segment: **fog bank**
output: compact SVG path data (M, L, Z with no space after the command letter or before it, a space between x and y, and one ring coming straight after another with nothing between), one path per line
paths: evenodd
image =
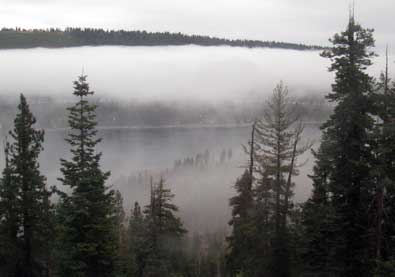
M307 92L327 93L330 88L331 74L326 71L327 61L319 56L318 51L301 51L266 49L250 49L223 47L176 46L166 47L119 47L86 47L55 49L5 50L0 52L0 94L11 94L22 92L29 95L69 96L72 92L72 82L83 70L89 77L89 81L97 96L105 98L137 99L142 101L161 100L191 100L210 101L237 100L270 93L278 80L284 80L295 94L303 94Z

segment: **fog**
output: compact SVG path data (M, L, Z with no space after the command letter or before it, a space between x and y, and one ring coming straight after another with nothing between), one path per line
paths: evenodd
M0 51L0 92L4 94L20 92L30 95L34 94L58 96L70 95L72 91L71 83L83 70L89 77L89 81L99 97L146 100L198 100L207 101L240 100L253 95L261 97L265 94L271 93L272 89L279 80L285 80L294 94L299 94L307 92L326 93L330 87L331 76L326 69L328 63L315 51L299 51L264 49L251 49L224 47L209 47L187 46L163 47L101 47L50 49L10 50Z
M111 170L111 176L108 183L115 189L121 190L125 203L125 208L129 210L135 200L144 205L148 204L151 176L157 182L160 177L164 177L168 186L175 194L175 202L179 205L182 218L189 230L202 232L209 231L217 231L225 229L230 216L229 199L234 193L233 186L236 180L242 173L248 161L248 157L242 149L242 144L247 144L250 133L250 127L246 126L237 127L202 127L190 128L186 127L133 129L133 128L101 130L98 135L104 139L97 149L103 152L102 161L102 169ZM58 159L68 157L68 145L64 143L63 139L66 135L66 130L46 130L45 149L40 158L41 169L47 177L49 185L59 185L56 179L61 176L59 169L60 163ZM313 160L309 152L299 159L300 163L307 162L301 169L300 175L296 179L295 196L294 201L299 202L305 201L311 189L311 181L307 176L311 171ZM318 126L307 126L305 132L305 139L319 140L319 133ZM204 152L208 153L207 163L202 164ZM185 159L194 159L193 164ZM177 160L181 161L180 165L175 164ZM225 151L227 156L221 157ZM231 150L231 157L227 155Z
M71 101L72 82L82 71L88 75L88 79L98 98L129 102L150 102L154 101L204 104L230 101L238 105L248 100L262 100L268 97L279 80L286 81L291 95L300 96L308 94L323 95L329 92L333 76L326 71L329 63L315 51L303 51L185 46L173 47L89 47L57 49L0 50L0 95L16 100L18 94L49 96L59 102ZM102 168L113 172L108 184L122 192L125 199L125 207L129 209L134 201L138 201L143 205L147 204L149 191L149 176L165 177L169 186L176 195L176 202L180 207L182 217L187 226L193 231L216 230L226 227L229 216L228 200L234 192L232 186L242 171L247 159L240 146L248 142L250 129L247 125L229 127L209 126L202 127L116 128L103 129L99 133L103 140L98 149L103 152ZM46 130L45 149L40 158L41 169L48 178L48 185L58 184L60 158L68 156L68 146L64 141L66 130ZM300 161L308 160L296 180L295 201L300 202L307 198L311 189L311 181L307 176L310 172L314 161L309 152ZM201 155L208 150L211 155L208 164L175 169L174 162ZM318 146L320 134L318 126L309 126L306 130L305 138L314 139ZM370 72L377 76L383 63L383 58L379 57ZM232 157L221 162L221 153L232 150Z

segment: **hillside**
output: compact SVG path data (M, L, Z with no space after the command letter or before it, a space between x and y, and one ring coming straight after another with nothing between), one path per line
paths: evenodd
M197 35L188 35L180 33L158 32L114 30L109 30L85 28L66 28L65 30L57 29L30 29L28 30L19 28L13 29L4 28L0 30L0 49L11 49L40 47L51 48L89 46L116 45L127 46L163 46L186 45L191 44L203 46L216 46L223 45L235 47L260 48L272 48L302 50L319 50L324 47L284 42L251 40L243 40L239 39L235 40Z

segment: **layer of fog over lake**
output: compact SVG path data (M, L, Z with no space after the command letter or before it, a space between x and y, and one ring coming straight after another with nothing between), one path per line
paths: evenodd
M50 96L59 101L70 102L73 82L83 69L97 98L139 102L162 101L181 105L185 103L197 105L231 103L242 106L245 102L265 99L279 80L284 80L288 86L291 94L297 96L310 94L323 95L329 92L333 76L326 70L329 63L314 51L271 50L267 49L247 49L224 47L179 46L175 47L87 47L60 49L0 50L0 95L16 99L20 91L29 97L36 95ZM235 126L210 126L147 128L108 128L100 130L99 135L104 139L98 149L103 152L102 167L112 171L110 182L123 193L127 209L137 200L145 206L149 195L149 176L153 175L155 179L163 175L176 196L183 220L190 229L202 231L225 228L229 217L228 199L233 195L232 186L242 171L247 159L240 144L247 144L251 129L245 125ZM59 176L60 158L67 157L68 146L63 139L66 133L64 129L46 130L45 149L41 156L41 169L47 175L49 184L56 184ZM308 152L299 162L307 161L296 180L295 197L296 201L304 201L310 192L311 182L307 176L311 171L313 160ZM320 133L317 125L308 125L304 137L315 140L318 146ZM380 57L371 71L377 76L382 62ZM5 163L1 154L1 167ZM187 159L194 158L194 165Z

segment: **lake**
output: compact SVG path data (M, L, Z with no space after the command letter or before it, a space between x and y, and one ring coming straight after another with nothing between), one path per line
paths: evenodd
M327 72L328 61L319 56L319 52L267 49L253 49L222 47L176 46L168 47L126 47L106 46L57 49L0 50L0 94L17 100L17 94L49 96L57 101L72 102L72 81L83 72L87 74L91 87L99 98L121 101L182 101L214 104L228 101L238 104L250 99L265 99L279 80L285 81L292 95L318 94L323 95L329 91L333 75ZM176 195L176 200L188 225L200 230L212 225L225 226L229 215L228 201L234 192L232 187L247 161L240 145L248 143L250 128L243 126L223 127L205 127L141 128L102 128L98 134L104 139L97 149L103 153L102 168L113 172L109 182L123 192L126 207L130 207L133 201L147 202L149 190L146 182L138 185L137 179L144 175L165 176ZM45 149L40 158L42 171L47 175L49 184L56 184L59 176L60 158L67 157L68 147L64 142L65 130L46 130ZM311 171L313 160L310 153L306 153L299 161L307 161L296 180L295 201L304 201L310 193L311 181L307 176ZM207 149L210 153L210 164L208 168L186 170L184 174L174 171L175 160L183 160L203 154ZM305 138L314 139L318 144L320 132L317 127L310 126L306 130ZM221 163L221 153L231 150L233 156L225 163ZM378 69L377 64L373 71Z
M103 153L102 160L102 168L112 173L109 183L122 192L125 200L125 207L129 208L136 200L145 206L149 198L149 176L153 175L156 181L161 175L167 180L167 184L176 195L176 202L180 207L183 218L187 225L193 230L217 229L226 226L230 212L228 204L229 199L234 193L233 186L236 180L241 174L248 160L248 156L243 151L242 144L246 145L250 135L250 127L244 126L237 127L233 127L149 128L124 128L104 129L99 131L99 136L103 138L97 149ZM63 139L66 135L66 130L46 130L45 149L40 158L41 168L48 178L48 184L57 184L56 178L60 177L60 158L68 157L68 146ZM305 200L309 195L311 188L311 181L307 176L311 171L313 159L309 151L298 160L306 163L301 169L300 175L296 177L295 200L299 202ZM187 158L195 158L206 151L210 153L209 163L207 167L186 167L179 170L174 169L175 160L183 161ZM305 132L305 139L313 139L318 142L320 133L317 126L307 126ZM232 153L231 159L227 157L225 162L221 162L221 156L224 151ZM136 181L138 175L146 175L145 181Z

